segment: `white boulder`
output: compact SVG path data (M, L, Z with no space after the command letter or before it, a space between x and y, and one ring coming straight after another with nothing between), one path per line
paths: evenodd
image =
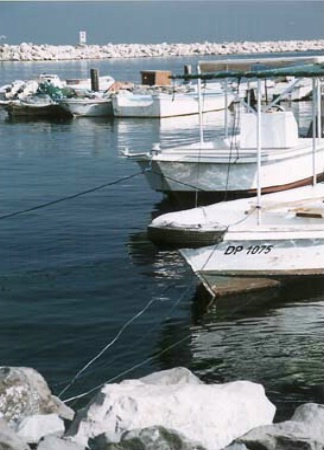
M141 380L127 380L117 384L106 384L85 409L79 412L68 433L77 442L87 446L88 440L104 433L111 442L119 442L123 434L128 431L150 427L159 426L173 430L184 435L188 440L198 442L207 449L214 450L221 449L238 437L246 433L254 427L271 424L275 413L275 407L266 397L263 386L247 381L239 381L222 384L204 384L191 377L186 369L178 368L158 374L154 374ZM150 377L153 383L149 383Z
M53 436L62 437L65 431L64 421L56 414L51 414L43 415L37 414L39 415L34 415L23 418L16 427L16 432L19 437L29 444L35 444L39 442L42 437L49 436Z
M3 450L30 450L30 448L25 441L18 436L17 435L12 428L10 428L6 421L2 419L0 419L0 449Z

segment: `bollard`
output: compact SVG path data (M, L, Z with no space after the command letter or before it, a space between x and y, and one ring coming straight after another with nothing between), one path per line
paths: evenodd
M99 91L99 74L98 69L90 69L91 86L91 90L97 92Z

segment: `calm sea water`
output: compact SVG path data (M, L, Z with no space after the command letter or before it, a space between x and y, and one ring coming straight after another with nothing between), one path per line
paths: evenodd
M153 120L118 119L34 120L11 120L1 111L0 116L0 359L1 365L34 367L46 377L53 392L58 396L76 374L81 373L61 398L67 398L90 391L106 381L137 377L176 366L185 366L207 382L222 382L245 379L264 384L268 397L278 406L278 419L289 417L298 404L306 402L324 402L323 386L324 352L324 286L306 284L263 293L230 298L206 308L195 278L176 250L159 249L146 239L146 228L152 217L170 207L159 194L151 190L135 164L120 157L119 152L124 147L145 151L158 141L168 146L198 137L197 118ZM98 68L101 74L110 74L119 80L139 81L139 70L168 68L174 72L182 72L184 65L196 61L174 58L152 60L46 63L5 63L1 65L1 84L17 79L27 79L42 72L52 72L64 77L88 76L91 67ZM212 133L214 120L222 120L218 114L208 120L207 133ZM29 212L22 211L59 200L66 200ZM303 103L298 110L301 118L308 107ZM4 217L15 212L23 212L11 217Z

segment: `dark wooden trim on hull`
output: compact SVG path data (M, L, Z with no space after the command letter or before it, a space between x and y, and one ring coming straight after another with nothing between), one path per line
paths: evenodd
M202 206L223 201L232 200L240 198L245 198L255 196L257 195L257 189L248 189L250 190L224 191L199 191L198 193L186 191L174 191L165 193L172 203L176 203L180 208L191 208L197 206ZM304 186L311 185L313 181L313 177L309 177L289 184L271 186L262 188L262 195L284 191ZM317 174L316 178L317 182L324 182L324 172Z

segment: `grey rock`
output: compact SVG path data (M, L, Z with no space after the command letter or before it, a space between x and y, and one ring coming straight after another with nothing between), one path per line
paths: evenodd
M269 450L324 450L324 405L310 403L299 406L296 410L291 420L276 424L257 427L253 429L235 441L235 444L244 444L247 448L252 450L256 449ZM229 446L225 450L235 450L233 447Z
M51 401L53 412L55 412L62 418L71 421L74 419L75 415L75 411L64 403L57 397L53 395L51 397Z
M155 426L138 430L134 430L124 433L119 443L111 443L107 435L103 434L89 441L90 449L93 450L169 450L205 450L204 447L197 443L189 440L183 435L174 430L168 429L161 426Z
M64 418L71 418L73 413L69 410L55 397L53 397L45 379L35 369L24 367L0 367L0 415L12 426L24 417L37 414L48 414L53 413L62 414Z
M48 436L43 439L40 442L37 447L37 450L86 450L86 448L74 442L67 439L61 438L63 439L53 436Z
M249 450L247 446L246 448L246 445L242 443L238 442L234 442L234 443L226 447L226 450Z

